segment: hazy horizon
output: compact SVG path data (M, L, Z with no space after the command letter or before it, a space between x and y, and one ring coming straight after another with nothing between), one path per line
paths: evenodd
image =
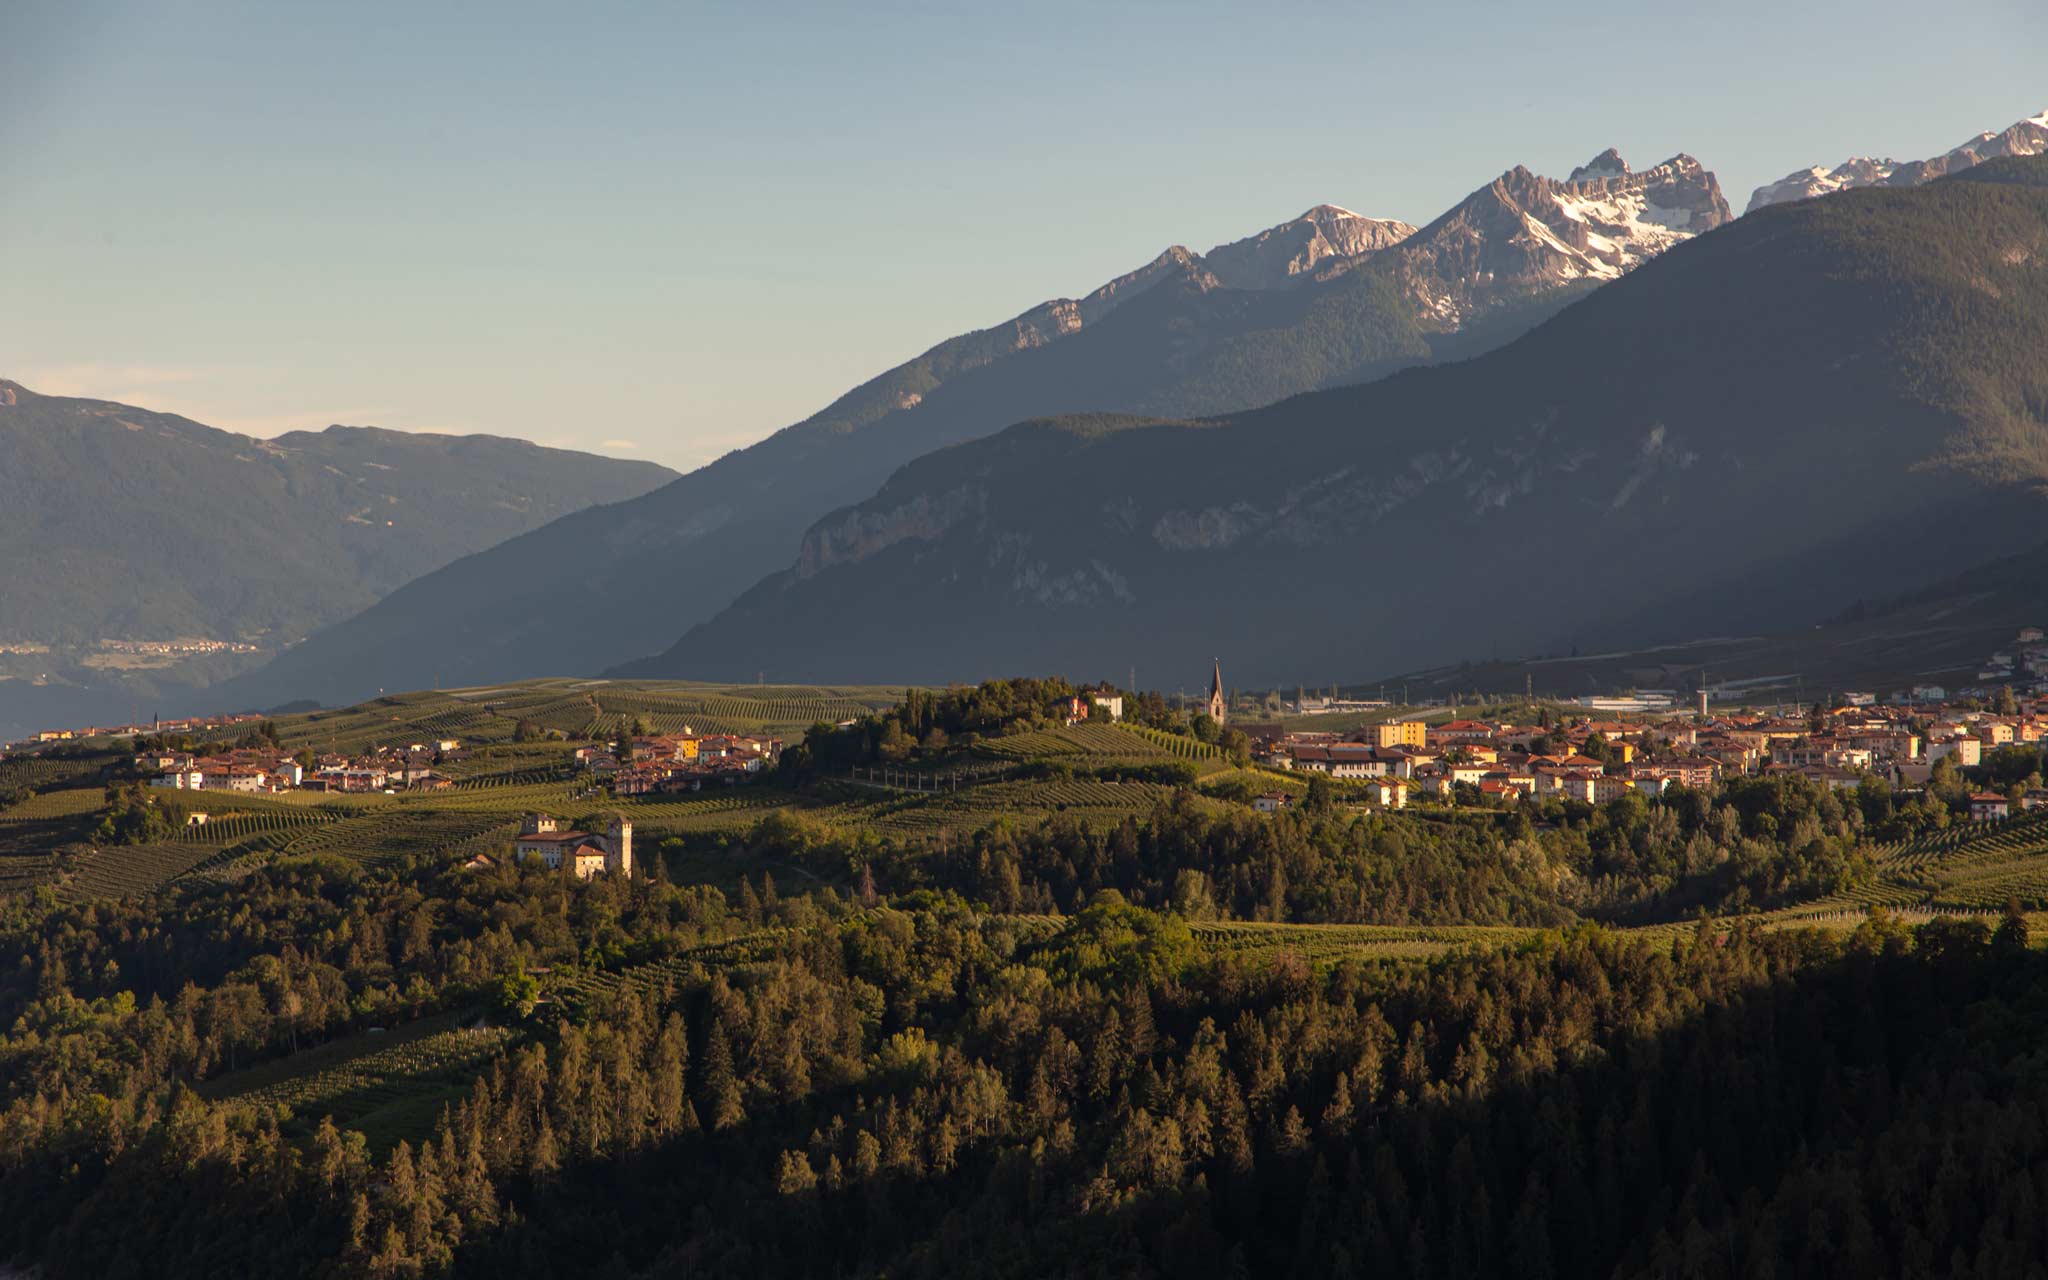
M0 373L41 392L128 401L259 436L340 424L495 434L691 467L801 419L857 383L949 336L1094 287L1178 242L1200 252L1325 203L1420 224L1515 163L1558 177L1610 145L1640 169L1684 150L1713 170L1738 213L1755 185L1857 154L1926 157L2048 107L2047 41L2018 2L1935 12L1893 3L1801 13L1752 5L1623 30L1590 5L1526 12L1497 5L1335 22L1328 7L1247 19L1209 6L959 14L927 9L608 11L570 24L538 5L424 13L380 3L349 9L27 4L0 50L0 134L15 162L0 208L12 303L0 317Z

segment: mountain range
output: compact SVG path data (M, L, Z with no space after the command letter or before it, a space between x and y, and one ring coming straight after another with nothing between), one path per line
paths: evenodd
M1367 385L1304 394L1258 410L1199 418L1095 415L1035 421L915 460L870 497L812 524L792 562L657 658L622 665L615 674L850 680L966 678L1000 668L1119 674L1133 662L1199 675L1216 655L1250 683L1437 665L1440 661L1761 632L1824 619L1855 601L1912 591L1966 566L2037 544L2048 506L2048 159L2008 157L1917 187L1873 188L1772 207L1671 248L1497 350L1454 366L1410 369Z
M1875 186L1910 187L1965 170L1997 157L2048 155L2048 109L2001 131L1985 131L1940 156L1928 160L1901 162L1888 158L1854 157L1831 168L1819 165L1793 172L1780 180L1754 189L1746 210L1753 211L1770 205L1814 197L1837 191Z
M0 381L0 555L9 567L0 577L0 645L15 649L17 674L92 684L119 680L110 670L78 667L106 640L247 642L271 650L362 609L407 580L586 506L638 496L675 476L656 464L599 457L491 436L449 436L342 426L263 439L217 430L182 417L112 402L41 395L14 381ZM7 705L26 695L19 680L0 680L0 721L13 722Z
M260 704L301 697L343 702L380 686L486 682L544 672L582 672L655 652L797 557L807 529L823 514L869 497L902 465L1037 416L1103 410L1172 417L1234 413L1305 391L1363 383L1415 365L1468 357L1512 339L1577 297L1732 216L1712 174L1685 155L1637 173L1609 150L1560 181L1512 168L1421 229L1329 205L1201 255L1178 246L1082 297L1051 301L995 326L951 339L859 386L808 419L632 501L586 510L430 573L220 692L237 703ZM563 626L568 618L603 619L602 626Z

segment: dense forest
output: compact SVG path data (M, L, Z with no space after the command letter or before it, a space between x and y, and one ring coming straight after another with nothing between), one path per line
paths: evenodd
M869 905L827 890L801 897L645 882L575 882L529 867L478 874L420 865L374 872L306 862L120 904L63 905L46 893L8 903L0 943L22 959L1 977L0 1252L43 1261L50 1276L876 1274L1521 1275L2016 1274L2048 1252L2035 1202L2048 1186L2040 1055L2048 1046L2048 962L2028 949L2024 918L1903 927L1878 914L1846 938L1706 922L1651 943L1583 926L1425 962L1310 962L1285 948L1251 954L1198 947L1181 915L1138 907L1110 888L1065 919L991 912L951 893L918 890ZM317 1118L209 1101L194 1085L325 1037L436 1010L485 1009L519 1036L419 1140L378 1148Z

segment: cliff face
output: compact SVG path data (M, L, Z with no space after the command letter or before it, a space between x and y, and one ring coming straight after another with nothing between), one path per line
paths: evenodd
M898 505L879 509L854 509L820 522L806 533L799 550L795 570L799 578L808 578L833 567L860 561L907 540L933 540L944 535L956 522L985 508L986 490L979 486L964 485L939 494L918 494Z

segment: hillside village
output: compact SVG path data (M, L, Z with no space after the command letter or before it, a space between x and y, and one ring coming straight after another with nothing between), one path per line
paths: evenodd
M2048 736L2048 697L2007 714L1948 704L1835 707L1800 717L1750 711L1638 721L1622 719L1529 724L1457 719L1435 725L1418 719L1395 719L1347 734L1285 731L1276 726L1246 727L1258 763L1293 773L1363 781L1375 803L1404 808L1412 794L1453 800L1464 794L1509 803L1552 796L1602 805L1633 791L1654 798L1677 786L1706 791L1723 778L1796 775L1831 790L1852 790L1873 776L1902 791L1924 787L1943 760L1955 768L1977 768L2000 746L2034 744ZM1972 817L2003 818L2013 808L2048 807L2048 789L1973 796Z

